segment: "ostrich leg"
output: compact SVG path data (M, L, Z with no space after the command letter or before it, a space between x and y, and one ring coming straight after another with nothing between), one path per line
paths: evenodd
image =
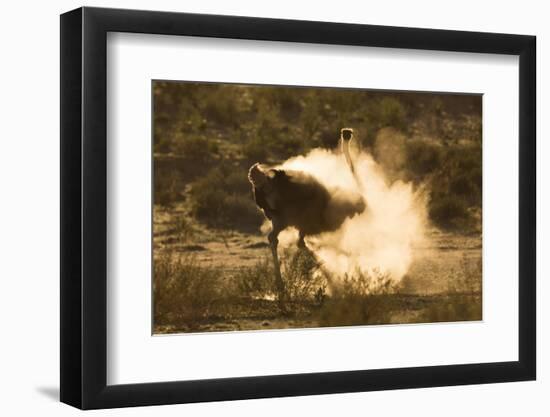
M299 238L297 244L298 248L301 249L307 249L305 242L305 234L301 231L299 231Z
M272 220L272 229L268 236L269 243L271 248L274 266L275 276L275 282L278 295L278 301L279 307L284 313L285 309L285 288L280 269L280 265L277 248L278 246L278 235L282 229L278 223Z

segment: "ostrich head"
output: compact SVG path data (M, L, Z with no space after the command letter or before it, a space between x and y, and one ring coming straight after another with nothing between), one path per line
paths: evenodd
M343 141L349 143L353 138L353 133L354 133L352 128L342 128L341 131L341 137Z

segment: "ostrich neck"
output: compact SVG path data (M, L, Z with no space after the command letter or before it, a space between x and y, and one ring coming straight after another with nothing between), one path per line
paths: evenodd
M342 139L342 150L353 177L358 188L361 192L365 191L363 184L356 172L355 169L351 155L349 149L349 143L350 141Z
M347 163L350 168L351 171L355 178L355 171L352 159L351 158L349 150L349 141L343 139L342 142L342 149Z

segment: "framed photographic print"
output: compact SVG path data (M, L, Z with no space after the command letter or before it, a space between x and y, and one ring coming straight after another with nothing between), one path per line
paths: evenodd
M82 8L61 15L61 401L85 409L531 380L536 376L535 255L536 243L535 38L531 36L144 11Z

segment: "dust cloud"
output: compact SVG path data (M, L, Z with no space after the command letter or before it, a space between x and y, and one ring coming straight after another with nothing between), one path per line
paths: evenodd
M347 219L337 231L306 238L307 245L321 262L324 268L337 277L352 276L358 271L370 274L375 273L389 275L393 282L397 283L406 275L414 258L414 247L426 239L427 211L427 194L422 187L414 188L412 183L407 183L401 180L390 182L389 177L369 153L352 148L352 157L357 177L356 181L341 152L322 149L314 149L304 156L293 157L281 164L279 168L303 171L312 175L330 190L336 193L348 192L362 195L368 207L363 213ZM278 237L282 247L293 245L297 238L297 231L287 230Z

